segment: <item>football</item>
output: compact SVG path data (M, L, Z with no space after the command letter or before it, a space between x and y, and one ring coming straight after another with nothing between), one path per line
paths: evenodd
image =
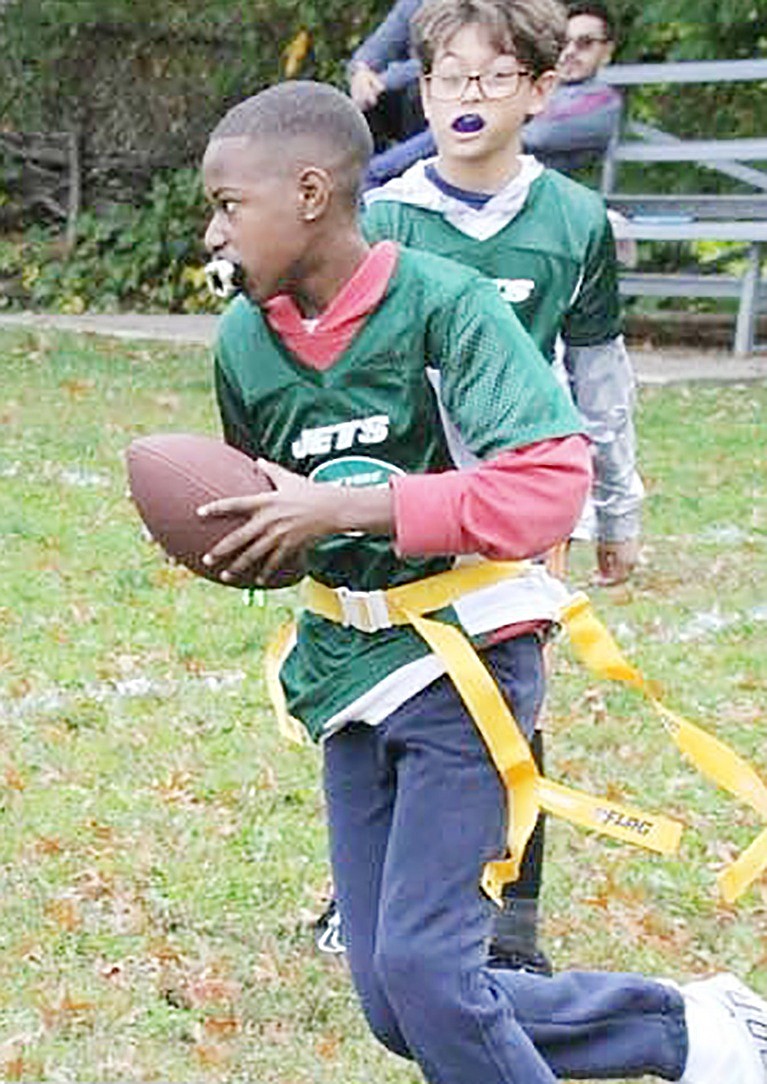
M297 567L283 570L266 585L255 582L259 570L255 568L244 577L229 582L219 579L220 568L204 566L202 559L219 540L242 524L245 518L240 514L205 519L196 514L200 506L221 498L251 495L272 489L271 482L254 461L245 454L217 439L200 435L165 433L136 438L127 448L126 459L130 495L152 539L160 545L169 556L200 576L222 585L238 587L282 587L298 582L304 573Z

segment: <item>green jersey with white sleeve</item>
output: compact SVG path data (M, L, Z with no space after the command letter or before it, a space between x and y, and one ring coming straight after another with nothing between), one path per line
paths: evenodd
M636 469L636 442L633 424L635 380L621 332L621 311L613 234L601 197L577 182L543 166L530 156L520 156L520 171L479 208L442 189L429 175L436 163L420 161L404 174L365 195L364 231L370 241L392 238L407 246L430 251L473 267L492 279L548 360L563 362L572 394L594 444L596 465L594 495L600 539L616 540L638 536L643 487Z

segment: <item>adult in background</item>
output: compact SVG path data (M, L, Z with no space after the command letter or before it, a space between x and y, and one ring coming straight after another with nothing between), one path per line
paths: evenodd
M425 129L426 124L420 104L418 80L420 72L420 63L410 55L410 19L423 0L397 0L387 17L353 54L347 69L350 96L365 115L372 132L376 154L383 152L393 143L407 142L409 138Z
M566 43L558 63L559 82L551 95L545 110L526 124L521 135L525 153L533 154L546 166L568 173L601 158L604 154L619 122L622 100L617 90L599 79L599 72L611 60L615 45L614 24L606 7L597 0L584 0L568 5L568 19Z

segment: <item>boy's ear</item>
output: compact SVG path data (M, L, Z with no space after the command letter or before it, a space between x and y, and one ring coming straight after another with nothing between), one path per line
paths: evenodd
M528 111L528 116L535 116L544 110L551 94L558 82L558 73L554 70L546 70L532 82L530 99Z
M307 166L301 170L298 179L298 190L299 216L303 221L310 222L319 219L325 212L330 202L333 189L333 184L331 176L327 170L317 166Z

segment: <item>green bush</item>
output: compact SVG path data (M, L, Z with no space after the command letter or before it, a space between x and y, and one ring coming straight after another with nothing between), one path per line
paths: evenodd
M286 76L287 50L302 31L308 38L293 74L342 84L344 63L358 42L388 11L391 0L369 0L358 6L342 0L170 0L159 6L152 0L15 0L0 7L0 113L18 130L66 131L76 123L83 132L90 151L99 153L152 151L193 161L211 126L230 103Z
M204 206L193 166L199 161L210 128L229 104L287 75L290 46L305 39L293 74L343 84L343 65L359 42L389 10L394 0L366 0L353 6L341 0L168 0L160 8L151 0L8 0L0 5L0 115L10 131L81 132L86 170L82 179L86 204L115 199L111 209L81 215L76 249L67 255L53 230L33 229L23 239L0 242L0 306L22 305L70 312L124 308L198 312L213 307L201 279ZM763 55L767 45L767 19L756 0L700 0L693 13L689 0L612 0L618 26L618 61L721 59ZM753 135L761 129L765 86L674 89L640 88L631 102L645 120L680 135ZM0 218L18 229L21 182L19 162L0 156ZM675 166L673 184L677 191L717 191L731 184L715 171ZM164 169L139 208L146 180L161 165ZM668 172L658 173L657 191L669 190ZM623 190L633 190L630 164L623 175ZM635 183L646 191L648 170ZM683 258L703 256L689 246ZM659 259L677 255L667 245Z
M36 228L29 231L24 240L0 247L0 278L4 279L7 304L20 304L32 308L71 313L125 309L182 312L213 311L215 303L208 295L202 270L205 258L202 241L207 211L197 170L184 169L157 176L142 207L116 204L99 213L87 210L78 219L78 240L71 254L63 254L60 236L49 229Z

